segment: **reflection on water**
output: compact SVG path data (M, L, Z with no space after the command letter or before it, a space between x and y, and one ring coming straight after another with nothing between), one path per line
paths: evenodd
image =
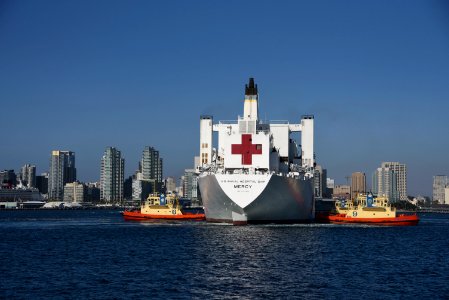
M423 215L420 225L412 227L387 227L321 224L235 226L194 221L184 222L171 221L137 222L124 222L118 211L0 211L0 275L0 298L93 298L98 299L125 298L212 299L242 298L246 299L271 298L390 298L404 297L434 298L449 295L449 265L445 249L449 248L449 215Z

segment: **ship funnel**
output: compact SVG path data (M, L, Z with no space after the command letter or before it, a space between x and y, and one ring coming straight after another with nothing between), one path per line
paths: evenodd
M249 78L249 84L245 84L245 91L244 112L244 120L258 121L258 89L257 84L254 83L254 78Z
M254 78L249 78L249 84L245 85L245 95L257 95L258 93L257 85L255 85L254 80Z

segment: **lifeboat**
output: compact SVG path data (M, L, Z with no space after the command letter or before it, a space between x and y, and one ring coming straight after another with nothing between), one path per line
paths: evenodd
M140 221L161 219L162 220L205 220L205 214L201 212L188 212L183 209L179 202L179 199L175 195L171 194L168 195L155 193L154 194L150 194L146 201L143 201L141 205L140 211L124 211L122 214L125 220Z

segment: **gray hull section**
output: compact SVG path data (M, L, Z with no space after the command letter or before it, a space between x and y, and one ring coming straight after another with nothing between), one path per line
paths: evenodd
M314 203L312 179L301 180L282 176L273 175L262 193L253 201L247 206L243 208L238 205L223 192L214 174L200 177L198 181L207 220L211 222L250 223L289 223L308 222L314 219Z

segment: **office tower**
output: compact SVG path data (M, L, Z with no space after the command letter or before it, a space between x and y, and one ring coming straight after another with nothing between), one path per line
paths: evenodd
M141 163L140 161L142 176L142 180L155 180L158 182L162 182L163 173L162 172L162 158L159 157L159 152L152 147L146 146L143 151L142 156Z
M15 170L3 170L5 171L0 171L0 186L10 188L16 185L17 183L17 177L14 171Z
M90 183L86 183L85 193L85 197L84 195L85 202L87 202L95 204L100 202L100 187L99 189L100 183L98 182L88 182Z
M198 182L198 175L195 171L195 169L186 169L183 176L181 177L182 183L183 197L187 198L191 200L193 205L201 205L201 199L199 191Z
M184 175L182 175L179 180L179 184L176 189L177 193L179 197L187 197L184 194L184 182L185 178Z
M314 193L315 197L322 198L326 193L327 170L322 168L320 165L316 165L314 172Z
M62 151L56 150L52 152L50 162L50 170L49 174L48 185L49 199L63 201L64 184L69 183L76 181L75 154L74 152L70 151Z
M175 192L176 190L176 183L174 178L172 177L167 177L165 181L166 192Z
M21 168L21 176L22 184L27 186L28 187L36 187L36 168L34 165L26 164Z
M352 199L356 199L358 193L365 193L366 191L366 178L365 173L359 172L353 172L351 178L351 193Z
M146 200L150 194L156 192L160 192L160 188L161 184L157 184L156 180L154 179L147 180L143 180L143 176L141 172L137 170L132 179L132 199L134 202L138 202Z
M132 200L137 201L141 201L143 200L142 193L142 174L140 171L136 171L132 178Z
M330 178L326 178L326 197L331 199L334 191L335 184L335 180Z
M397 189L399 193L399 199L402 200L406 200L408 199L407 194L407 170L406 165L398 162L382 162L381 167L384 168L388 168L396 174L397 185Z
M194 156L194 169L197 169L200 165L200 157L198 156Z
M82 183L76 182L71 182L73 183L69 183L65 184L64 189L64 202L74 202L79 203L84 202L85 194L86 187Z
M433 177L433 187L432 202L433 202L437 201L440 205L441 204L445 203L445 187L449 184L448 177L445 175L437 175Z
M131 200L132 198L132 188L133 176L129 176L124 182L124 199L127 200Z
M46 173L42 173L41 175L37 175L36 178L36 187L42 195L43 194L48 194L48 182L49 174L48 172Z
M100 200L105 203L112 204L122 204L123 200L124 192L124 158L121 157L121 152L113 147L107 147L101 160L100 190Z
M397 176L392 170L388 168L383 167L378 169L373 173L372 182L372 191L375 196L383 196L388 197L390 203L398 202L399 198L399 192L397 188Z

